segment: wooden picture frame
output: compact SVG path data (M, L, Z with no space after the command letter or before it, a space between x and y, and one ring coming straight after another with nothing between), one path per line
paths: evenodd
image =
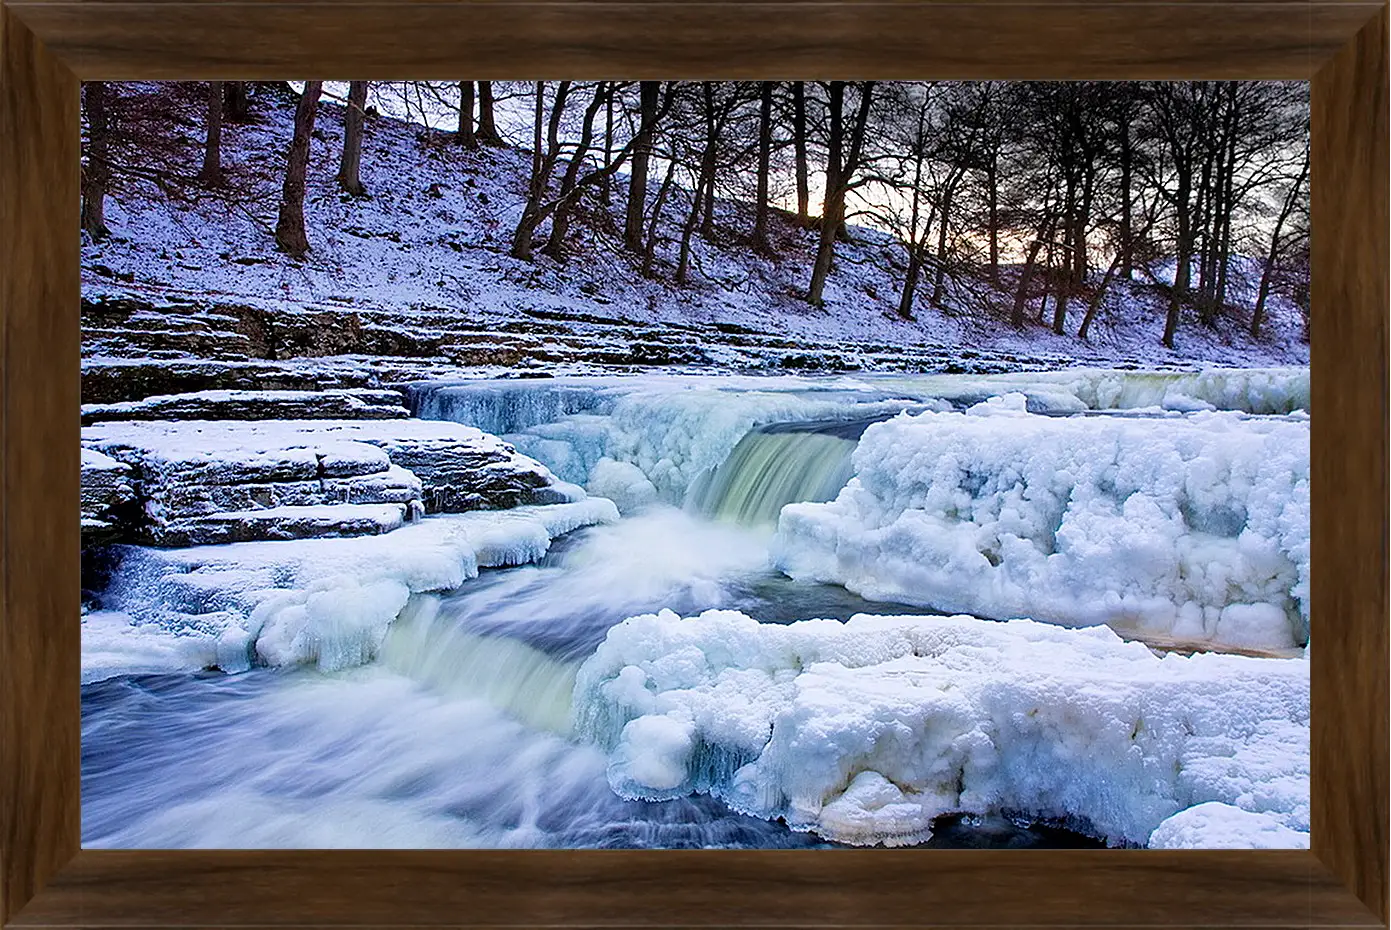
M3 374L0 475L0 921L4 926L267 925L716 925L1025 924L1384 925L1388 914L1388 122L1387 7L1381 2L1305 0L1065 0L352 0L5 0L0 6L0 364ZM79 407L79 79L452 78L462 74L501 79L549 77L892 78L1280 78L1312 81L1312 171L1313 599L1318 633L1312 651L1312 851L1243 852L1076 851L610 852L125 852L80 850L78 469Z

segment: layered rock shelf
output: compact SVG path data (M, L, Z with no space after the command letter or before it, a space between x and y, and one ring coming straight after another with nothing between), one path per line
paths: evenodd
M241 541L384 533L420 515L562 502L584 495L556 479L544 466L479 430L455 423L399 419L110 421L84 427L82 442L91 466L84 468L84 519L90 512L101 528L125 540L164 546L182 546ZM125 519L109 516L118 503L128 505ZM122 485L130 492L129 502L120 497Z

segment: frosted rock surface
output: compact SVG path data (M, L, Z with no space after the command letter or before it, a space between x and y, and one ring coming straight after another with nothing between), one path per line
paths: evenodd
M128 465L145 513L137 538L159 545L182 545L384 532L423 512L456 512L576 500L575 489L564 486L541 464L516 452L511 446L476 429L451 423L405 419L351 420L313 419L251 422L224 420L134 421L97 423L82 430L85 448ZM360 507L379 505L370 515Z

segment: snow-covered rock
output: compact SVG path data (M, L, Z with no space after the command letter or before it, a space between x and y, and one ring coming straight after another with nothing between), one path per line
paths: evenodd
M232 673L257 664L281 665L309 663L324 669L342 669L371 660L391 624L415 593L453 590L477 575L480 568L518 565L541 558L554 538L584 526L615 521L619 515L609 500L592 498L572 503L429 517L381 536L242 543L170 549L129 546L112 547L109 583L100 596L100 609L84 618L84 680L94 680L134 668L167 670L215 666Z
M1067 821L1116 843L1143 844L1174 814L1210 800L1238 807L1281 825L1291 846L1308 830L1309 663L1212 654L1157 656L1142 644L1124 642L1104 626L1073 630L1023 620L996 622L967 617L854 617L850 621L812 620L786 625L763 624L735 611L711 611L687 620L668 611L632 618L615 627L577 675L574 729L610 752L609 781L627 797L664 798L708 792L745 812L848 843L898 845L926 840L934 817L949 812L1011 813ZM1234 830L1221 834L1222 843L1240 843L1246 835Z
M404 419L373 420L155 421L113 421L83 428L83 445L128 465L145 510L139 538L160 545L193 545L222 542L386 532L422 511L454 512L576 500L583 492L556 480L546 468L494 437L458 424Z
M142 400L108 404L85 404L82 408L83 425L112 420L176 420L377 419L402 418L409 416L401 392L360 388L317 391L233 390L227 391L202 391L185 394L152 396Z
M1209 801L1181 811L1162 822L1151 835L1148 846L1155 849L1206 849L1219 848L1242 849L1308 849L1309 833L1290 829L1280 818L1271 814L1249 811L1236 806L1215 801Z
M111 537L119 533L122 524L133 516L128 512L137 497L130 481L131 469L126 465L95 450L84 448L81 450L80 473L81 526L84 545Z
M1072 626L1105 623L1136 634L1254 649L1283 649L1307 643L1309 616L1309 431L1307 418L1255 418L1231 412L1157 418L1034 416L1023 411L1023 397L1015 393L960 413L905 415L868 427L853 457L856 476L831 503L789 505L782 512L774 553L777 565L795 578L838 583L865 597L996 618L1025 617Z

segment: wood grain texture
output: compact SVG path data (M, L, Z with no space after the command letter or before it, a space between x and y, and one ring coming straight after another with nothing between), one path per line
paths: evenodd
M25 0L0 7L0 379L0 922L16 926L257 925L803 925L968 924L1363 926L1385 923L1387 902L1387 154L1385 9L1292 0L1168 3L851 0L747 0L743 4L604 0L410 0L328 1ZM70 70L100 78L474 77L1300 77L1314 74L1314 528L1314 851L1310 853L1010 852L559 852L129 853L77 851L79 832L77 474L78 321L77 262L77 88Z
M1307 78L1374 14L1376 7L1358 3L1066 3L1040 2L1007 4L798 0L794 2L578 2L365 0L310 2L122 2L118 0L19 2L9 6L83 78L342 79L572 78L965 78Z
M1388 135L1388 64L1387 15L1384 9L1351 43L1320 70L1312 83L1312 405L1312 616L1316 625L1311 702L1312 842L1317 855L1381 916L1387 918L1388 728L1388 406Z
M187 925L214 919L223 926L316 924L446 926L745 926L1026 925L1063 922L1083 926L1243 925L1248 926L1374 926L1381 923L1305 851L1178 853L1151 851L864 851L504 852L139 853L86 851L11 924L16 927L76 925L99 913L102 926Z
M4 923L78 848L79 800L78 375L78 83L5 8L0 8L0 679L0 923Z

